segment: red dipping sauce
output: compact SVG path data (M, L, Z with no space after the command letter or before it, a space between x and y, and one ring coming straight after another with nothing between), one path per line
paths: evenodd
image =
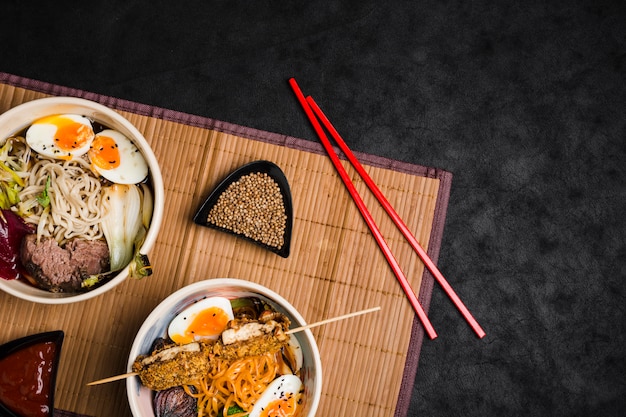
M0 360L0 401L6 407L18 414L25 417L46 417L52 415L52 404L50 404L50 398L52 379L52 375L57 345L53 342L43 342L28 347L13 353Z

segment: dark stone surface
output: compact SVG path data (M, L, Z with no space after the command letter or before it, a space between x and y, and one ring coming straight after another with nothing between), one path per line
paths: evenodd
M171 2L129 1L63 2L4 2L0 16L0 71L312 140L317 140L288 87L287 78L295 76L306 93L313 95L354 150L448 170L454 177L439 266L488 333L482 341L477 339L437 286L430 307L430 318L441 336L424 344L408 416L588 416L619 416L626 407L626 342L625 337L626 255L624 210L626 206L626 9L623 2L595 1L470 1L219 1Z

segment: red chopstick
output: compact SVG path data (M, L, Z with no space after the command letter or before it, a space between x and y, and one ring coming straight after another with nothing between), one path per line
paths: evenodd
M370 189L405 237L428 269L442 287L451 300L480 339L485 336L485 332L475 319L448 282L406 225L365 170L326 116L315 102L312 97L308 96L307 100L317 117L320 119L335 141Z
M390 265L409 301L421 322L426 332L431 339L435 339L437 334L410 285L393 254L384 239L379 229L358 192L351 181L349 176L345 170L318 120L295 80L292 77L289 82L294 92L321 141L338 173L344 183L371 231L374 237Z
M306 104L305 111L314 125L319 125L316 118L319 118L354 167L397 226L428 269L442 287L446 293L479 338L486 336L484 331L452 288L440 271L421 246L417 240L368 174L329 120L315 102L312 97L306 97ZM294 78L289 81L293 89L300 91ZM336 155L332 147L324 145L328 152ZM323 142L328 140L322 131L323 138L318 131L318 135ZM310 116L306 109L307 107L314 113Z

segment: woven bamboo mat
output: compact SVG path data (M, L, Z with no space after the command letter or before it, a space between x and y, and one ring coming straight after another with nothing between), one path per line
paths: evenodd
M56 408L93 416L130 416L124 381L86 388L86 382L126 371L127 356L135 334L148 314L165 297L189 283L217 277L233 277L257 282L283 295L311 322L378 305L383 311L313 329L320 349L324 374L323 393L318 416L405 416L412 390L423 333L405 296L330 162L317 143L217 121L0 73L0 112L27 101L48 95L80 96L113 107L135 124L151 145L161 165L166 195L165 222L150 257L155 273L143 281L128 280L110 292L83 303L57 306L37 305L0 292L0 343L38 332L61 329L65 335L56 392ZM286 259L232 236L193 224L192 217L204 198L231 171L248 162L263 159L273 161L287 174L293 196L294 222L291 255ZM434 260L438 256L452 175L444 171L358 154L364 166ZM419 297L427 310L432 290L432 278L351 167L347 168L414 289L420 289Z

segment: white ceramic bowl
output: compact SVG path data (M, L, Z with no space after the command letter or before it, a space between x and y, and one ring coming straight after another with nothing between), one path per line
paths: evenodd
M158 162L149 144L137 128L117 112L105 106L95 102L79 98L67 97L50 97L35 100L19 105L0 115L0 138L6 138L24 129L37 119L50 115L68 113L73 113L83 115L93 119L110 128L117 130L131 139L142 153L148 164L150 172L150 178L154 191L154 209L150 227L145 240L139 252L147 255L155 242L162 222L164 206L164 188L161 173ZM130 273L127 266L117 275L103 285L88 292L82 293L54 293L37 288L21 281L0 279L0 289L17 297L34 302L48 304L63 304L83 301L100 295L110 290L125 280Z
M217 278L202 281L186 286L169 296L154 309L144 322L137 334L129 354L128 367L129 373L132 369L132 364L139 355L149 353L154 340L159 337L167 337L167 328L172 319L182 310L196 301L205 297L214 296L219 296L231 299L241 297L255 296L268 302L291 320L291 328L307 325L303 318L294 307L281 296L269 289L257 284L243 280L226 278ZM301 346L303 355L303 363L301 374L304 385L304 407L300 417L314 417L321 397L322 381L321 361L318 348L310 329L295 333ZM138 377L132 377L127 380L127 392L130 408L134 417L155 417L152 401L154 392L143 386Z

